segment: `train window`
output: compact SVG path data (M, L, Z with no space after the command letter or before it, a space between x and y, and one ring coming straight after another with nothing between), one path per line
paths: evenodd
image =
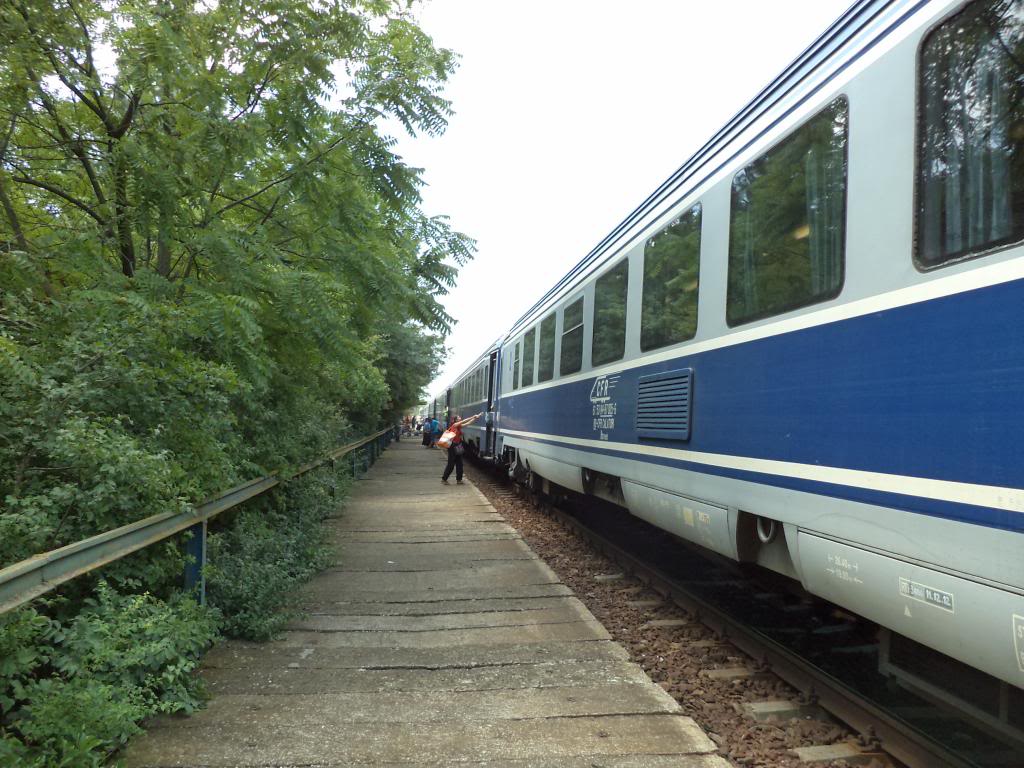
M555 314L552 313L542 320L540 327L538 377L538 382L544 382L553 379L554 369L555 335L556 329Z
M918 130L917 219L916 258L921 267L934 267L1004 244L1024 239L1024 102L1020 99L1024 79L1024 8L1011 0L975 1L929 34L920 50Z
M640 343L642 352L692 339L696 332L697 320L701 226L701 205L697 204L682 214L664 229L649 239L644 248L644 264Z
M536 329L529 330L523 337L522 386L529 386L533 384L534 370L534 360Z
M732 325L748 322L835 297L842 287L844 263L847 165L848 102L841 96L762 156L742 169L733 177L730 222L727 301L727 322Z
M563 330L561 342L560 369L560 375L567 375L580 371L582 367L583 333L583 298L581 297L563 310Z
M615 267L603 275L596 281L592 351L592 364L596 366L623 358L625 348L627 291L628 287L628 260L623 260Z
M521 343L517 342L514 349L513 366L513 376L512 389L519 389L520 373L520 359Z

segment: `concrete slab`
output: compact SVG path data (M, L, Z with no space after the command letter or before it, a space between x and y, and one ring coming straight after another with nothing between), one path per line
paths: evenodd
M684 755L670 755L614 756L613 757L596 755L565 757L555 759L503 760L472 761L460 763L458 768L733 768L732 764L717 755L704 754ZM348 768L361 768L361 766L372 765L376 768L438 768L436 764L416 763L353 763L347 762L343 764ZM314 768L341 768L339 763L318 763Z
M572 642L549 642L518 646L513 645L444 647L419 649L379 648L324 648L295 643L294 633L286 633L282 638L264 645L235 641L221 645L209 652L203 662L204 668L215 669L242 668L246 669L284 667L292 668L384 670L388 669L437 670L469 670L488 667L505 668L512 674L516 666L525 665L565 663L572 664L599 661L626 661L629 655L622 647L610 641Z
M476 567L480 564L502 563L532 560L537 560L535 556L521 554L514 556L482 557L465 554L454 554L447 556L439 553L425 556L408 556L395 560L383 561L375 557L340 557L332 561L331 567L339 568L349 572L366 572L371 573L394 572L411 572L418 573L456 568L465 568Z
M650 599L652 600L641 600L627 601L627 606L631 608L642 610L657 608L667 605L663 600Z
M771 679L772 675L768 672L752 669L745 667L729 667L701 671L701 674L710 679L719 680L758 679Z
M411 543L435 541L447 542L460 541L482 541L486 539L504 539L515 538L516 534L503 523L486 522L463 525L440 525L424 528L403 527L399 525L385 525L369 524L364 527L354 526L343 530L336 527L328 539L331 543L337 541L361 541L372 537L398 543Z
M294 642L314 647L366 647L425 648L441 646L490 645L597 640L611 639L609 635L597 619L588 621L507 627L503 626L493 627L412 632L374 631L300 631L288 632Z
M503 689L499 697L492 691L441 691L359 692L274 695L220 693L205 709L186 719L158 720L151 724L151 731L166 727L190 730L205 728L303 728L321 726L332 728L359 723L367 724L452 722L465 723L565 717L642 715L660 712L673 713L679 710L678 704L669 696L643 684L610 684L596 687Z
M450 538L434 541L402 542L393 540L382 542L353 541L343 540L333 544L332 550L338 558L350 562L354 560L373 562L402 561L410 558L445 557L473 557L477 559L496 558L514 558L527 556L533 559L537 557L521 539L511 538L492 540L482 540L478 537L462 541Z
M320 631L325 632L350 631L373 632L380 631L403 632L425 632L433 630L452 630L501 627L517 627L532 624L555 624L588 621L590 617L584 606L573 598L567 598L557 606L511 611L493 611L416 616L339 615L319 613L291 622L287 629Z
M658 619L646 622L640 626L640 630L651 628L661 628L666 629L699 626L696 622L690 619Z
M803 762L813 764L843 760L852 765L868 765L877 760L885 760L885 753L871 752L862 750L853 744L842 742L838 744L803 747L790 750Z
M537 560L500 563L470 564L462 567L441 570L401 571L354 571L341 567L328 568L315 580L334 581L337 589L349 595L356 595L365 591L407 594L410 590L443 590L464 588L486 584L491 587L518 586L559 583L558 578Z
M426 602L448 600L466 600L491 598L502 595L517 596L570 595L572 591L563 584L548 582L525 584L504 585L500 589L488 584L442 588L429 586L422 589L412 588L405 592L390 589L386 591L368 589L357 592L346 592L338 583L337 579L318 577L303 588L300 593L304 601L314 600L329 603L350 600L369 602Z
M301 661L290 662L287 666L267 666L262 659L254 665L242 667L208 668L204 674L209 692L217 696L224 694L244 694L258 691L262 694L326 694L419 691L449 692L470 691L510 691L525 689L589 687L597 681L609 686L620 684L645 685L648 679L636 665L623 660L606 660L520 664L497 664L467 668L429 668L343 669L303 666Z
M436 544L392 544L398 551L390 552L378 546L360 552L360 544L336 545L332 547L334 555L332 565L351 571L406 571L445 570L456 568L474 567L478 564L512 562L526 560L536 560L537 556L531 552L515 546L517 542L513 540L492 542L472 541L467 544L460 542L447 542ZM474 546L478 547L477 551L465 549ZM453 551L444 551L448 546L453 547ZM494 544L506 546L489 546Z
M471 485L440 486L440 456L407 442L386 452L327 526L338 564L320 574L294 597L309 613L268 644L232 642L213 650L204 661L204 674L213 697L207 709L189 719L176 717L158 720L148 734L132 743L126 754L127 768L186 766L266 768L270 766L479 766L483 768L726 768L711 742L662 689L652 683L597 621Z
M310 766L326 758L342 764L405 762L411 757L425 763L447 764L500 757L516 760L550 759L559 757L688 754L714 751L714 745L689 718L664 714L623 717L578 717L460 723L455 727L441 727L436 723L381 723L368 728L363 723L334 726L318 723L300 727L286 726L259 728L219 727L191 728L188 739L179 738L181 731L164 727L135 742L126 762L133 768L190 768L199 765L215 768L231 766Z
M764 701L743 703L740 707L740 711L744 712L757 721L786 720L794 718L811 718L824 720L828 717L823 710L815 705L807 705L785 700L768 700Z
M501 532L493 530L494 526L488 523L486 528L481 528L478 533L471 530L418 531L400 530L339 530L327 538L331 544L345 543L389 543L400 544L497 541L518 540L518 534L511 530Z
M338 527L342 531L356 528L371 527L408 527L414 529L426 529L435 528L450 529L471 524L492 524L496 526L504 527L506 523L490 511L487 506L481 505L453 514L442 509L434 510L428 509L403 511L390 508L370 509L363 508L347 513L342 518L347 524Z
M562 595L552 595L541 597L513 598L483 598L464 600L448 600L419 602L353 601L320 602L310 607L310 615L391 616L432 616L489 612L525 611L552 607L575 598Z

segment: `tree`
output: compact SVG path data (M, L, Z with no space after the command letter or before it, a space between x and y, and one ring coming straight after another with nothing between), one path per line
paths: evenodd
M457 60L417 29L406 3L386 0L223 0L197 3L193 0L10 0L0 10L0 287L0 495L8 499L0 521L6 541L0 561L22 556L221 488L240 477L307 459L350 432L377 428L380 419L415 403L434 370L415 351L436 350L451 320L436 299L453 285L457 268L472 256L472 241L419 210L420 171L404 165L382 127L394 123L413 133L439 133L451 111L440 91Z

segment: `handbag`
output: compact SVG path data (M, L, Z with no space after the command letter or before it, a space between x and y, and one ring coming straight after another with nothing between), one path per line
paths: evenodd
M450 447L455 437L455 433L451 430L446 430L437 441L437 446L443 449L446 449Z
M464 453L464 446L461 442L454 445L454 451L457 456L462 456Z

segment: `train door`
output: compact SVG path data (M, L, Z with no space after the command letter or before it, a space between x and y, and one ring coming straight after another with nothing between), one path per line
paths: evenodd
M443 423L444 427L446 430L451 419L452 411L452 389L450 388L446 390L445 397L445 403Z
M488 366L487 405L486 422L485 455L494 456L495 452L494 439L495 439L494 408L497 398L497 381L496 377L498 354L497 350L490 354Z

